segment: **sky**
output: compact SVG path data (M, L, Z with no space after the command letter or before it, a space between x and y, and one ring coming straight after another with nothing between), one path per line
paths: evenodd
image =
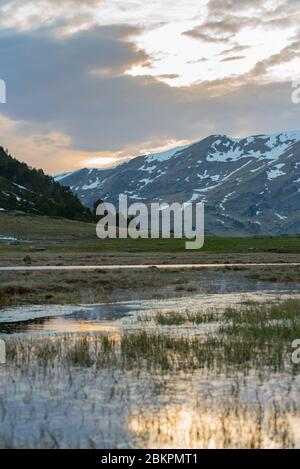
M300 105L292 102L292 81L300 78L300 0L142 0L0 0L0 78L6 82L7 102L0 105L0 144L9 150L13 156L51 174L86 167L105 167L115 165L129 158L150 152L159 151L198 140L212 134L225 134L237 137L288 130L300 130Z

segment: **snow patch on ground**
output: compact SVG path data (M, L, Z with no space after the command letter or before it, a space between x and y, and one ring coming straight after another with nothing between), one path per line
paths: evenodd
M13 237L4 236L0 235L0 241L17 241L17 238Z

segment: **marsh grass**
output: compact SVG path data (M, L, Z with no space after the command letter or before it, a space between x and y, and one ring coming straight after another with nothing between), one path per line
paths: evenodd
M145 322L152 321L158 326L183 326L189 324L199 326L209 323L218 323L214 333L206 334L205 338L193 337L188 338L172 338L174 347L172 362L174 366L179 363L189 368L227 369L238 368L246 372L253 368L266 368L276 372L288 369L294 373L298 373L299 367L291 363L291 345L294 340L300 337L300 300L289 300L279 304L264 305L253 302L245 302L238 308L228 308L222 313L217 311L195 312L186 311L182 312L159 312L150 316L145 314ZM143 321L143 316L139 316L139 321Z
M144 369L165 372L177 370L191 370L202 369L224 371L240 370L247 374L251 369L267 369L274 372L285 371L296 373L299 367L291 363L292 341L300 337L300 323L299 300L290 300L278 305L243 305L239 309L227 308L223 314L213 311L207 313L187 312L156 313L152 318L159 326L176 326L177 333L169 333L164 327L150 330L145 329L122 333L119 338L103 334L93 335L67 335L48 338L29 338L7 342L7 359L22 367L27 366L32 361L44 367L54 363L63 365L101 368L109 367L139 371ZM217 325L213 332L202 335L180 335L180 327L192 322L196 327L216 321Z
M237 308L228 308L224 311L169 313L166 321L163 313L153 314L150 319L158 328L125 331L120 335L92 334L13 338L7 341L7 379L1 383L0 414L4 431L0 430L0 447L113 447L118 441L121 445L148 448L178 447L193 448L257 448L268 447L285 448L294 446L293 422L298 425L300 412L298 401L299 389L298 368L290 364L291 342L299 330L299 301L288 301L278 305L244 304ZM211 322L218 323L214 333L184 335L179 332L187 324L193 324L194 329Z
M290 283L288 282L295 283L299 283L300 279L300 266L291 266L287 269L283 269L279 267L274 267L271 272L268 268L261 267L255 270L252 268L245 274L249 279L257 281L271 282Z
M212 322L219 321L220 317L219 313L212 311L205 312L201 311L184 311L186 312L171 311L167 313L158 311L155 315L148 317L150 316L139 316L139 321L148 320L153 320L157 325L162 326L180 326L187 323L196 324L203 324Z
M229 309L225 310L222 323L218 332L226 337L226 344L230 346L229 355L230 357L233 351L238 352L242 349L242 357L248 357L249 361L267 366L277 370L283 369L288 364L292 365L289 359L288 355L291 351L291 345L292 341L300 337L300 304L299 300L289 300L284 303L262 307L261 305L251 305L239 310ZM293 367L296 373L297 367ZM235 356L238 358L239 352Z
M0 306L4 306L8 303L8 299L7 296L3 290L4 289L0 289Z
M140 314L137 318L139 322L145 322L154 321L156 325L165 326L178 326L190 323L193 324L203 324L207 323L216 322L220 320L220 313L213 311L189 311L187 310L183 312L174 311L166 312L158 312L153 315L144 315Z

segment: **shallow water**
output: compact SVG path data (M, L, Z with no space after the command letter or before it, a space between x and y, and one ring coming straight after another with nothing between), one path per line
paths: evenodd
M201 370L194 372L180 372L167 374L129 371L115 369L65 368L55 367L39 368L38 363L29 363L29 368L22 372L19 368L0 369L0 386L1 406L0 447L67 448L182 448L263 447L274 448L300 446L300 410L299 406L300 378L276 374L244 376L240 374L229 376Z
M29 360L28 365L12 366L0 366L0 447L67 448L129 448L133 447L152 448L184 448L263 447L274 448L300 446L300 374L276 373L263 369L245 374L232 370L228 375L214 370L177 371L169 372L121 369L110 367L100 369L82 366L42 366L36 361ZM151 328L151 324L137 321L137 317L159 311L166 312L170 311L222 309L249 301L272 302L300 296L298 285L284 285L262 282L254 282L236 274L209 273L198 284L198 294L175 298L150 300L137 298L131 301L92 305L68 305L28 306L0 310L0 336L6 341L40 336L58 334L71 333L77 342L77 334L87 334L102 333L111 335L117 342L123 332L139 327ZM165 327L165 331L174 331L181 334L207 334L214 324L204 324L197 327Z
M87 333L106 332L114 331L118 327L120 319L145 312L161 310L162 311L186 309L224 307L238 303L248 298L257 302L264 298L276 301L276 297L284 295L295 294L300 291L299 284L292 283L288 284L254 281L238 274L229 272L225 273L208 272L197 281L197 293L191 293L184 296L166 299L143 299L143 294L136 293L130 301L118 301L124 293L121 289L114 292L115 302L106 304L64 305L31 305L0 310L0 335L15 334ZM169 290L162 287L159 292L161 297L168 296Z

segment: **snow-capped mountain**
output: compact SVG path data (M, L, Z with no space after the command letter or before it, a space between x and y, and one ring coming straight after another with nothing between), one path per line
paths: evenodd
M126 194L130 202L136 201L151 202L205 202L206 232L211 234L226 235L250 235L300 234L300 132L284 132L271 135L257 135L245 138L231 138L225 135L213 135L190 145L180 147L161 153L140 156L116 167L102 170L96 169L83 169L55 177L60 184L70 186L86 206L91 207L98 198L116 203L120 193Z

